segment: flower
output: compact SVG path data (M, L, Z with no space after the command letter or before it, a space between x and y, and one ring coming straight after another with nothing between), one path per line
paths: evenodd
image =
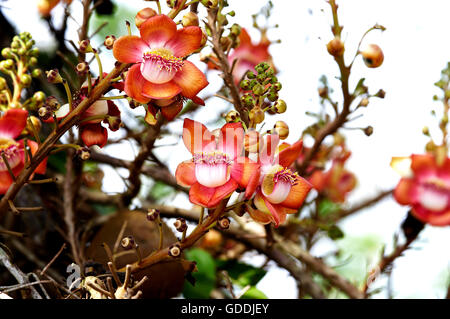
M80 117L79 132L82 140L87 147L94 145L98 145L99 147L103 147L107 144L108 134L107 129L101 125L102 122L108 125L110 130L117 131L120 127L121 122L119 110L115 103L109 100L98 100L82 113ZM88 93L88 84L85 82L73 100L73 109L77 107L79 103L87 97ZM63 104L55 113L57 119L61 119L67 116L71 112L69 104ZM50 118L44 122L52 122L54 118ZM97 84L95 80L93 87Z
M179 164L175 173L178 184L191 187L189 193L189 198L192 203L205 207L210 208L217 206L221 200L229 196L239 187L246 188L249 182L252 172L259 169L259 164L247 158L241 156L243 145L244 131L241 123L227 123L221 128L216 143L216 138L203 124L189 119L185 119L183 129L183 141L186 147L192 154L192 159Z
M319 170L314 171L308 180L318 192L324 193L332 201L336 203L341 203L345 202L347 194L355 188L357 183L357 179L353 173L345 169L345 163L351 154L351 152L344 150L345 155L334 159L331 168L326 172Z
M233 71L233 76L236 82L238 83L246 73L249 69L253 71L256 65L262 62L269 62L272 68L274 68L271 55L268 51L270 41L263 35L259 43L254 45L247 31L243 28L239 36L239 46L230 54L228 59L231 66L235 58L237 61Z
M8 109L0 119L0 154L4 155L13 174L17 176L23 168L25 163L25 158L24 141L22 140L16 141L15 139L19 136L26 126L27 122L28 112L21 109ZM9 188L13 181L7 166L2 157L0 160L0 194L5 194ZM39 164L34 173L45 174L46 169L47 158ZM33 141L27 140L27 143L31 151L31 154L34 155L38 148L38 144Z
M254 207L247 205L247 209L252 218L257 221L264 224L272 222L277 226L285 220L287 214L296 213L298 209L304 201L312 186L308 181L300 176L289 168L298 157L302 149L302 139L292 145L284 143L278 147L279 137L275 134L271 134L266 137L263 148L259 155L259 160L261 167L260 171L254 173L246 190L246 198L250 198L255 186L256 194L253 200Z
M450 225L450 160L447 156L441 163L431 154L414 154L407 158L403 158L393 157L391 164L392 167L406 176L401 179L394 191L394 197L399 204L410 206L412 214L421 221L436 226L443 226Z
M147 19L139 28L140 36L123 36L116 40L113 47L113 55L120 63L133 63L126 76L124 90L128 96L139 102L144 104L153 99L158 100L169 100L180 94L185 97L203 104L205 103L195 95L208 85L205 75L192 63L184 58L200 48L203 33L199 27L193 26L177 29L175 22L167 16L160 14Z

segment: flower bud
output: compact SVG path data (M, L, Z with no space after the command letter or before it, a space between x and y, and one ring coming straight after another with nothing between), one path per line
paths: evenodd
M371 126L369 126L365 128L364 131L364 132L366 136L371 136L373 133L373 127Z
M189 11L184 15L182 19L182 23L183 27L194 26L199 26L199 20L197 14L193 12Z
M22 47L20 48L19 48L17 52L20 56L24 56L27 52L26 48Z
M59 73L58 69L53 69L49 71L46 71L46 74L48 82L56 84L57 83L62 83L63 81L63 80Z
M117 131L122 125L122 122L120 118L116 116L109 116L104 120L109 124L109 128L113 131Z
M280 82L275 82L277 83L274 83L272 87L273 87L275 91L280 91L282 87L282 86Z
M253 91L254 95L259 96L263 95L265 90L264 86L260 84L256 84L252 89L252 93Z
M38 62L38 61L36 57L31 57L29 60L29 65L32 66L36 66Z
M384 90L381 89L374 95L379 98L384 99L385 95L386 94Z
M240 35L241 31L241 27L237 24L236 23L232 25L230 29L230 35L231 33L234 37L238 37Z
M52 111L56 111L60 108L60 104L56 97L52 96L50 96L46 98L45 102L45 106L49 107Z
M371 68L375 68L379 67L383 63L384 57L384 55L381 49L378 45L374 44L369 44L367 48L362 51L361 52L364 61L367 67Z
M264 121L265 117L264 111L258 106L259 107L255 107L249 112L249 116L250 120L257 124L258 124Z
M32 80L31 76L28 74L22 74L20 78L20 80L21 84L25 86L26 87L27 87L31 84Z
M179 244L174 244L170 246L168 252L169 256L174 257L179 257L181 254L181 248Z
M105 47L110 50L112 49L116 39L117 38L113 35L109 35L107 36L106 37L104 43Z
M43 120L45 121L51 118L53 113L50 107L46 106L43 106L39 108L38 113L39 117Z
M369 99L368 98L364 98L360 101L359 106L363 107L367 107L369 103Z
M248 130L244 137L244 148L247 152L252 153L256 153L259 151L260 143L260 135L258 131L254 130Z
M155 221L159 216L160 213L159 210L155 209L148 209L147 214L147 220L151 221Z
M45 96L44 92L40 91L34 93L33 98L37 103L41 103L44 102Z
M135 17L135 23L138 28L148 19L156 15L157 15L157 13L154 9L150 8L145 8L141 10L140 10Z
M422 132L424 135L429 136L430 132L429 134L429 129L426 125L424 128L423 126Z
M322 98L326 98L328 95L328 88L326 87L320 87L318 90L318 95Z
M223 230L228 229L230 225L230 221L229 218L225 217L222 217L218 219L217 224L218 227Z
M173 8L177 6L178 0L166 0L167 6L171 8Z
M279 96L276 92L272 91L267 95L267 99L272 102L274 102L278 100Z
M33 57L37 57L39 54L39 49L36 47L32 48L29 52L29 55Z
M130 250L134 248L136 245L134 238L131 236L126 236L121 240L121 244L122 248L126 250Z
M88 64L85 62L81 62L76 65L76 73L81 76L87 74L90 68Z
M274 126L274 132L278 134L280 139L283 140L287 138L289 134L289 128L287 124L283 121L277 121Z
M90 43L90 40L86 39L85 40L79 41L79 51L83 53L93 53L94 51Z
M31 76L35 78L37 78L41 76L42 74L42 70L40 69L35 69L31 72Z
M238 122L240 118L238 111L232 110L228 112L225 118L227 123L231 123Z
M6 59L12 59L14 56L10 48L3 48L1 52L2 56Z
M259 63L259 64L255 66L255 70L256 70L258 74L262 74L269 69L270 66L269 65L267 62L263 62Z
M3 61L2 60L0 68L4 68L8 70L12 69L14 65L14 61L12 59L8 59Z
M42 125L41 121L36 117L34 116L30 116L27 122L26 126L24 130L24 134L32 134L34 130L35 130L38 134L41 129Z
M77 154L80 158L81 160L85 161L89 159L91 155L91 152L89 148L87 147L82 147L77 150Z
M205 30L202 28L201 27L202 35L200 46L200 49L199 50L205 46L207 41L207 35L206 30Z
M252 71L248 71L246 74L246 77L249 79L255 79L256 77L256 76Z
M213 8L217 7L218 3L218 0L201 0L201 2L205 7L209 8Z
M344 44L339 37L336 37L330 41L327 45L327 50L329 54L335 57L338 57L343 55L345 50L345 48Z
M276 113L280 114L285 112L287 108L286 102L283 100L279 99L274 105L273 108Z
M178 218L173 224L177 231L180 232L184 232L187 228L186 220L183 218Z

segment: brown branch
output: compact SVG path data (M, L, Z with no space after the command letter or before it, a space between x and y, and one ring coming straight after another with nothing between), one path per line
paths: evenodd
M234 106L236 110L240 115L242 121L248 126L249 122L248 112L242 104L240 99L239 90L234 81L230 64L229 64L227 56L222 48L220 41L222 32L223 32L222 26L217 26L217 15L218 11L215 7L215 9L208 9L208 21L207 25L211 31L213 50L217 57L220 68L222 72L222 76L225 84L228 88L232 97Z

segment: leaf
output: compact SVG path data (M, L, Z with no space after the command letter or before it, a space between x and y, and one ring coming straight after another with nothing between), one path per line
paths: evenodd
M100 204L96 203L94 204L92 204L92 206L99 214L103 215L107 215L112 214L117 211L117 207L113 205Z
M257 287L252 286L248 291L244 293L244 295L239 299L266 299L268 298L263 292L256 288Z
M233 260L218 260L218 270L226 270L234 283L242 287L249 285L254 286L264 277L267 272L263 269L259 268L243 263Z
M189 284L185 284L183 294L185 298L209 298L212 290L214 289L216 281L216 265L214 260L212 256L207 252L201 249L195 248L189 250L185 252L186 258L189 260L196 261L197 265L198 272L191 274L195 280L195 286Z
M49 156L47 164L48 167L58 172L59 173L63 173L64 175L66 171L65 167L66 161L66 153L64 152L59 152Z
M325 217L331 214L340 210L342 206L336 203L335 203L328 199L322 199L324 200L320 201L318 210L320 218L321 217Z
M165 198L169 196L174 192L172 187L169 186L162 182L156 181L150 190L150 196L158 201L158 202Z
M343 232L338 226L334 225L333 225L328 229L328 233L327 231L329 237L334 240L340 239L344 237L344 233Z

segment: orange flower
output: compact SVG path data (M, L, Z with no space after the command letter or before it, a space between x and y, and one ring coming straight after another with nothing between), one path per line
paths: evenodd
M243 145L244 132L241 123L228 123L223 126L220 131L217 144L215 137L203 124L189 119L184 119L183 140L186 147L193 155L192 159L179 164L176 171L176 178L179 185L186 186L190 186L189 198L192 203L205 207L210 208L217 206L221 200L231 195L239 186L243 188L247 187L251 173L259 170L259 164L241 156Z
M298 209L303 203L312 186L309 182L290 169L289 168L298 157L302 149L302 140L290 145L283 143L278 149L279 153L276 152L279 141L279 136L274 134L266 137L262 151L259 155L259 161L261 165L261 170L254 173L250 180L249 185L246 190L246 197L250 198L256 187L256 194L253 200L254 207L247 205L247 210L253 219L261 223L265 224L273 222L276 227L286 219L286 214L296 213Z
M430 154L419 155L414 154L409 158L393 158L391 165L394 168L399 168L399 163L410 164L406 168L410 169L408 176L401 179L394 192L394 196L397 202L402 205L407 205L411 207L411 211L414 216L421 221L436 226L445 226L450 225L450 160L447 156L442 163L438 163L435 157Z
M185 97L200 103L204 102L196 96L200 91L208 85L205 75L192 63L184 58L199 49L202 37L201 28L193 26L177 29L175 22L166 15L156 15L146 20L139 28L140 36L123 36L114 42L113 53L118 61L125 63L133 63L126 76L124 89L127 95L139 102L145 104L153 100L169 100L180 94Z
M0 117L0 154L4 155L13 174L16 176L21 172L25 164L24 144L23 140L16 141L15 139L19 136L26 126L28 114L27 111L19 109L11 109L6 111L2 117ZM0 157L0 194L5 194L9 188L13 181L7 166L2 157ZM46 170L47 158L36 168L35 173L44 174ZM38 144L34 141L26 140L33 156L35 154L38 148Z

